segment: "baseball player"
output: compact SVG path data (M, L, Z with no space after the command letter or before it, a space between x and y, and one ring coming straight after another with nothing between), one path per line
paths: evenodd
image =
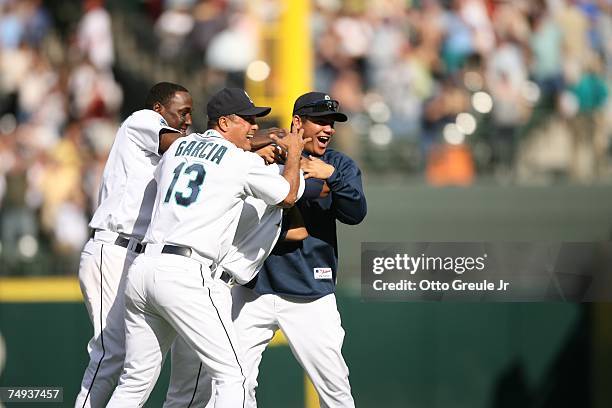
M99 193L99 205L89 225L93 229L92 237L86 244L81 255L79 270L79 279L84 301L94 328L94 334L88 345L90 360L84 374L80 390L75 403L76 408L105 406L117 383L124 363L125 347L124 300L125 276L134 259L142 252L144 247L141 241L144 236L151 217L156 190L153 174L162 153L179 137L184 135L191 124L192 99L188 91L180 85L164 82L152 86L145 103L145 109L135 112L123 122L117 133L106 164Z
M286 228L281 231L281 222L283 222L283 210L276 206L267 205L264 201L253 197L246 197L231 248L217 268L231 274L232 280L240 284L247 284L260 269L265 259L270 253L277 240L300 241L309 236L299 213L295 207L289 208L284 220ZM210 376L192 350L183 344L184 340L179 336L171 350L172 361L170 381L163 408L180 408L192 406L205 406L210 399L212 393ZM274 164L280 160L284 161L277 150L277 146L260 144L261 148L254 151L268 163L282 171L283 166ZM226 291L229 299L230 285L220 285L217 290ZM304 193L305 184L302 178L298 198ZM307 189L315 194L319 194L315 187ZM275 134L282 133L272 129ZM214 403L209 402L209 407Z
M299 161L304 144L309 140L302 137L303 132L291 133L280 142L289 151L282 175L276 169L266 166L260 157L250 152L249 136L257 129L255 118L269 113L270 108L256 107L244 91L237 88L225 88L211 98L207 106L210 129L203 134L193 134L173 144L163 157L155 173L158 189L151 223L147 232L145 254L137 258L128 274L126 286L126 360L119 384L109 403L108 407L134 407L143 405L155 384L165 355L178 334L194 350L213 380L215 392L215 407L242 407L246 398L246 369L231 321L230 298L226 291L218 290L220 282L229 281L229 274L216 267L230 249L246 196L262 199L267 205L290 206L296 201L299 187Z
M232 290L234 324L244 352L248 371L249 394L246 407L256 407L255 392L259 365L264 350L278 328L283 331L296 358L311 378L323 407L354 407L348 376L348 370L341 352L344 335L334 293L337 276L337 248L336 221L353 225L363 221L367 211L360 170L353 160L340 152L327 148L334 133L334 123L347 121L347 116L338 111L339 103L323 93L309 92L299 97L294 103L292 129L303 131L303 137L310 139L305 145L302 168L308 180L319 179L322 196L314 199L302 199L296 205L302 216L309 236L299 243L283 241L278 242L254 281L245 286L236 285ZM329 194L322 193L328 188Z

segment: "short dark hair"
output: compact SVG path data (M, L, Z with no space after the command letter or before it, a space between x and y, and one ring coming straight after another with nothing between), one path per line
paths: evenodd
M207 129L213 129L218 124L219 118L214 118L216 119L209 119L207 122Z
M154 85L150 90L145 101L145 108L150 109L154 108L155 103L159 103L165 106L170 100L176 92L189 92L187 89L180 85L168 82L161 82Z
M216 126L218 125L220 117L218 118L209 118L207 122L207 129L212 129ZM229 118L233 121L235 120L231 117L234 116L240 116L235 114L234 114L231 114L227 115L222 115Z

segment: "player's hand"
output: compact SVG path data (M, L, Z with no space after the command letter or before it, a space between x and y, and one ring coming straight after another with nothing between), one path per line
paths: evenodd
M281 147L274 144L270 144L254 152L263 158L266 164L279 163L284 163L286 156L286 151L281 148Z
M287 134L287 130L277 127L265 129L260 129L255 132L254 136L250 140L252 146L251 151L254 152L275 142L273 140L270 135L274 135L279 138L283 138Z
M304 129L299 129L297 132L293 131L288 134L284 137L282 139L277 136L273 134L270 135L273 141L283 149L286 150L288 155L295 155L299 156L303 150L305 144L313 140L310 138L303 139Z
M324 180L328 178L332 175L335 170L334 166L327 163L318 158L311 156L301 158L301 169L303 170L305 179L312 178L322 179Z
M319 196L321 198L327 197L331 191L327 183L324 180L323 185L321 192Z

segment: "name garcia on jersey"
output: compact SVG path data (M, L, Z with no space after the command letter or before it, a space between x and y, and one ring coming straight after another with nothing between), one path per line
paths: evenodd
M174 156L189 156L203 159L220 164L221 161L228 149L227 147L215 142L195 141L190 141L184 140L179 143Z

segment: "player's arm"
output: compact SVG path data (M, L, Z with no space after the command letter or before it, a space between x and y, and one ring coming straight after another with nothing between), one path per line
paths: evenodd
M333 209L338 220L343 223L352 225L360 223L364 219L367 212L367 205L361 179L361 171L351 159L345 156L340 160L336 166L325 162L321 159L310 156L302 159L302 168L305 174L304 178L308 179L312 178L323 179L331 192L333 200Z
M307 238L309 235L304 223L304 221L298 208L295 206L287 210L283 218L283 225L282 238L286 241L301 241Z
M300 129L297 133L295 132L290 133L282 139L274 135L271 136L274 141L284 149L287 151L287 157L282 175L289 184L290 187L287 196L280 203L276 204L281 207L286 208L293 206L298 197L298 192L300 185L300 159L305 143L311 141L311 138L303 139L304 130Z
M322 198L326 197L330 194L330 189L325 180L310 177L312 178L305 179L305 187L304 192L301 198L306 200Z
M330 189L326 182L324 180L320 195L321 198L326 197L328 196L331 190Z
M159 144L158 153L161 155L166 152L173 142L184 135L178 132L173 131L167 128L161 128L159 136Z

